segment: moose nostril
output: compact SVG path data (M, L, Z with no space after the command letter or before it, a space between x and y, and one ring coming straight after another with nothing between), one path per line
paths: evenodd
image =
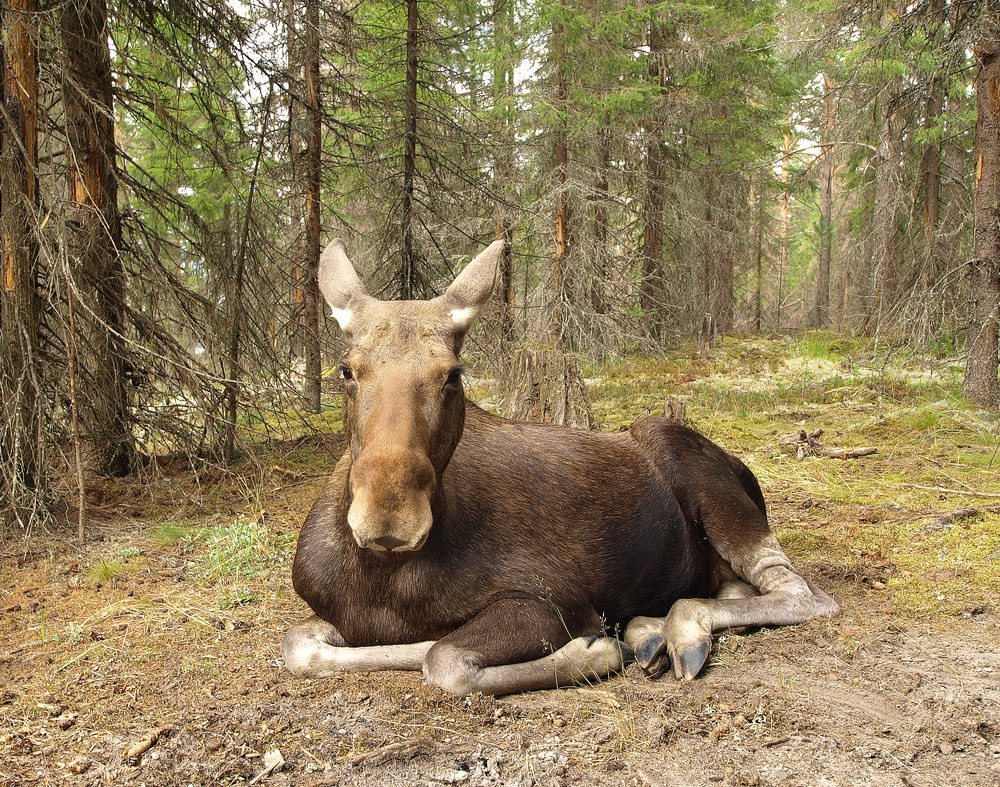
M388 535L373 540L374 543L387 550L392 550L397 548L406 544L408 542L390 535Z

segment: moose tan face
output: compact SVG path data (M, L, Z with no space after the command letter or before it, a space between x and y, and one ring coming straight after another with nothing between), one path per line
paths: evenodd
M382 302L368 296L339 241L332 242L321 257L320 286L347 339L350 349L341 366L345 387L344 420L351 448L350 501L347 519L359 547L401 553L420 550L433 527L433 505L440 478L461 435L465 411L458 354L466 333L490 295L503 243L496 242L469 264L443 295L430 301Z

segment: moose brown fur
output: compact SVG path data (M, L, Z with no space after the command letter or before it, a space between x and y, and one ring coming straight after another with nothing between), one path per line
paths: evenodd
M627 433L607 434L508 421L485 412L464 398L458 356L466 333L491 295L503 246L498 240L471 262L441 297L428 301L381 302L368 295L338 239L323 252L320 285L346 337L344 420L349 447L302 528L293 569L294 588L316 614L290 629L283 642L284 661L295 674L309 677L384 669L422 670L430 683L461 695L477 691L496 695L604 678L635 658L653 676L671 667L678 678L694 679L709 656L712 633L729 627L792 624L839 611L834 601L794 570L769 528L759 483L743 463L695 432L659 417L641 419Z

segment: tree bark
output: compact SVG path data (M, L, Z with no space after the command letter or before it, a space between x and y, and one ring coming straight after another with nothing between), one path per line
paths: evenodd
M924 183L925 230L924 237L925 251L920 280L924 295L932 288L944 271L943 261L944 251L940 230L941 190L941 175L942 167L941 146L938 139L932 139L925 147L921 162L921 172ZM942 79L935 75L930 81L925 102L923 127L932 134L941 122L943 103ZM931 34L933 40L940 42L945 22L945 3L941 0L931 0L929 12L932 27Z
M302 96L304 92L303 66L304 54L299 27L299 4L297 0L287 0L285 25L286 29L287 71L289 83L288 114L289 180L288 204L289 208L289 259L292 287L289 346L290 357L294 363L304 358L304 309L303 270L305 266L303 221L305 193L301 186L302 175L305 169L302 163L304 146Z
M793 149L793 139L790 132L783 133L782 154L779 176L781 187L779 199L778 244L778 258L777 289L774 331L780 331L784 291L784 278L789 266L790 204L790 191L789 158Z
M493 93L494 105L500 112L501 143L495 156L494 167L494 189L496 196L495 239L504 239L505 245L500 265L500 292L502 307L501 319L504 340L509 343L514 339L514 298L515 294L512 249L513 234L512 201L514 186L514 80L513 65L504 58L513 22L513 0L494 0L495 37L494 46L497 53L493 66Z
M404 111L404 141L402 206L400 222L401 244L400 297L407 300L417 298L420 292L418 255L415 242L413 223L417 139L417 102L419 35L419 18L417 0L407 0L406 65Z
M646 136L645 177L645 191L643 209L642 279L640 289L640 302L651 338L659 339L662 332L662 320L660 314L662 299L662 281L664 170L665 147L659 132L658 124L655 119L647 120ZM650 84L658 88L661 97L665 87L666 71L661 66L661 61L664 57L664 37L659 25L655 21L650 23L647 77ZM661 102L657 101L656 105L658 109Z
M754 282L753 304L754 316L754 332L758 335L762 333L763 325L763 299L762 295L764 272L764 259L763 242L765 215L763 194L757 189L753 189L751 193L751 202L754 206Z
M893 78L886 88L886 96L880 107L880 124L878 138L873 226L874 238L872 266L874 290L873 307L868 316L869 324L876 329L886 320L899 298L898 244L899 222L897 207L900 190L901 136L903 123L899 103L899 92L901 88L898 78Z
M834 83L826 72L823 76L824 89L823 144L820 177L819 260L816 285L816 302L815 323L817 328L825 327L829 322L830 289L833 239L833 186L835 167L833 152L832 133L837 109Z
M1000 409L1000 382L998 378L998 351L1000 347L1000 216L1000 41L992 38L978 43L975 54L979 64L975 80L977 103L977 118L975 130L974 229L974 251L971 266L969 353L964 382L964 393L972 401L982 407L994 410Z
M321 109L319 5L318 0L306 0L305 70L308 107L308 125L306 159L307 183L304 262L302 282L303 294L303 333L305 362L304 395L307 406L320 413L322 378L320 340L320 295L318 281L321 233L322 119Z
M565 301L567 268L570 242L570 223L571 219L568 189L568 133L566 121L568 98L568 86L566 72L566 54L563 50L563 30L561 24L556 23L553 33L553 48L556 70L556 107L559 117L556 124L554 154L556 185L555 224L554 228L555 248L553 259L553 291L552 328L553 346L560 351L564 345L565 331L561 310Z
M593 214L594 256L594 277L591 290L591 304L597 314L605 314L608 310L606 291L608 284L610 250L608 243L609 237L608 206L610 199L609 180L611 131L606 125L598 134L597 151L597 164L598 168L595 189Z
M33 222L38 203L37 168L37 65L34 0L12 0L2 10L2 83L0 89L3 111L0 117L0 309L0 415L4 421L0 425L0 509L7 508L21 527L28 528L33 517L36 490L40 485L40 430L38 378L37 371L40 309L38 295L38 247Z
M61 22L64 55L63 90L66 129L70 160L68 183L72 226L71 257L80 266L79 286L89 307L82 322L87 323L89 351L83 359L90 367L88 374L81 375L84 429L97 472L108 475L126 475L136 467L136 451L132 428L131 404L127 374L129 363L124 333L125 279L120 255L121 229L118 196L112 76L105 0L72 0L63 6Z

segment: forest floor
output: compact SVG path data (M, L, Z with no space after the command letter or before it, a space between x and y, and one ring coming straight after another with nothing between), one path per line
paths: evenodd
M684 397L695 426L746 461L761 479L774 528L793 562L840 602L842 615L796 627L734 632L718 637L709 665L693 683L646 679L635 669L596 685L502 697L454 697L427 686L419 673L377 673L303 682L284 670L278 648L285 629L307 612L290 587L290 564L298 527L343 446L336 434L270 442L242 466L225 470L164 462L141 478L92 480L87 487L90 534L82 550L67 533L37 533L0 542L0 785L412 785L824 785L1000 785L1000 424L959 400L960 367L947 359L883 357L850 339L779 339L726 343L709 358L628 359L587 371L596 421L609 431L662 407L665 397ZM825 429L821 442L838 447L875 446L878 454L850 460L794 456L780 449L778 437L801 430ZM489 384L472 381L472 398L495 405Z

